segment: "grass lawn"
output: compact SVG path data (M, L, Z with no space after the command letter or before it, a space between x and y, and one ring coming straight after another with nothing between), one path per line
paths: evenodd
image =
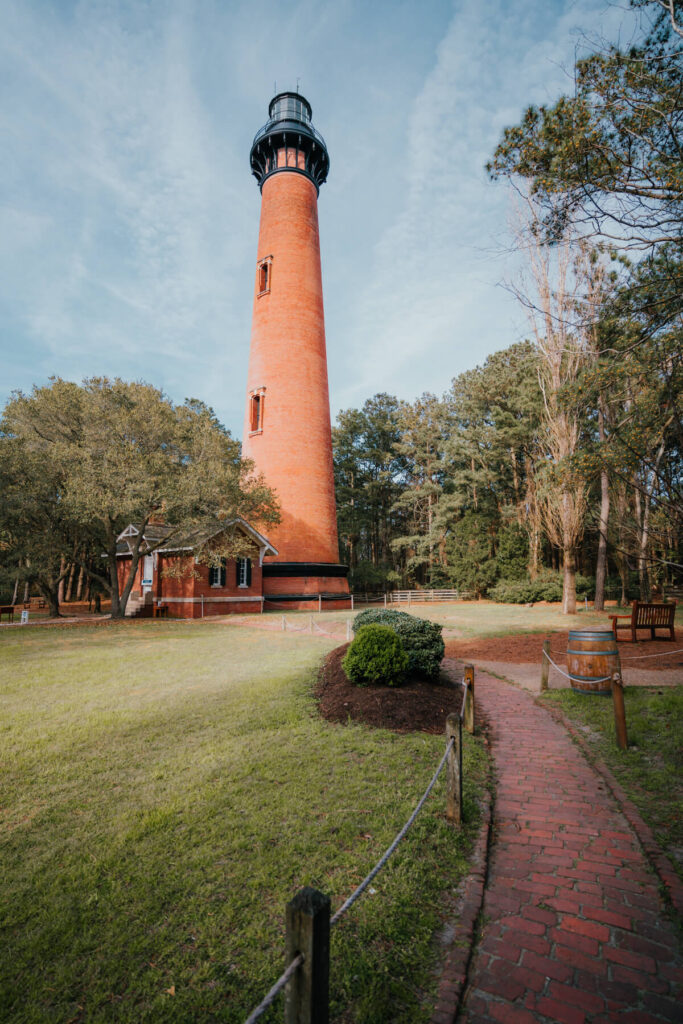
M318 719L310 693L321 657L336 641L216 623L143 622L104 627L9 629L0 635L0 935L0 1019L15 1022L242 1021L283 969L284 904L305 884L330 893L335 909L368 871L402 825L428 781L445 745L440 737L395 735L354 725L332 726ZM467 741L465 763L467 827L460 833L445 825L443 780L405 841L367 893L332 933L332 1016L343 1021L426 1021L435 987L431 969L439 955L432 938L439 925L444 896L467 871L466 849L476 829L475 799L487 767L481 745ZM263 1019L281 1020L281 1005Z
M679 875L683 878L683 752L680 745L683 732L683 686L676 687L648 688L626 687L624 691L629 748L624 752L616 747L612 700L587 696L568 690L547 692L542 700L558 705L582 730L587 740L608 766L639 809L645 821L650 825L660 845L670 858Z
M485 600L461 602L433 602L388 605L391 609L405 612L443 624L445 638L477 637L574 629L611 629L609 614L628 613L629 610L610 605L604 612L594 612L590 606L579 605L576 616L563 615L560 604L537 604L529 608L523 605L500 604ZM290 625L306 629L311 618L323 629L333 623L342 624L367 608L382 608L382 603L369 604L357 603L354 611L326 611L321 614L304 612L287 612L285 618ZM683 601L677 607L675 620L677 628L683 627ZM269 612L266 617L275 620L281 618L281 613ZM257 620L260 616L244 616L243 621Z

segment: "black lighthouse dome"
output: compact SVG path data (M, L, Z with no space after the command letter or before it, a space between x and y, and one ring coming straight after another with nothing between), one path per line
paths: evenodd
M256 135L252 144L250 156L251 169L261 188L266 178L275 173L286 171L292 171L304 174L315 184L317 190L326 180L329 169L329 157L324 139L311 123L312 108L304 97L294 92L283 92L276 95L269 103L269 119Z

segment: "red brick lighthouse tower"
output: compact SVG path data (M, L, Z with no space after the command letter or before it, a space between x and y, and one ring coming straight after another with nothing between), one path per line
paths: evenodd
M348 600L347 566L339 565L317 205L319 188L327 178L329 159L324 140L311 123L312 107L299 93L279 93L269 104L269 119L255 137L251 151L251 167L261 189L262 196L243 447L244 456L252 459L280 500L282 517L280 525L268 534L279 554L263 563L264 595L273 602L288 602L293 607L310 602Z

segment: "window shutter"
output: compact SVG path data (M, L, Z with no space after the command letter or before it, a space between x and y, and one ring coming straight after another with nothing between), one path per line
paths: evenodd
M220 586L225 588L226 584L226 560L222 558L221 562L220 573Z
M247 558L246 561L246 581L247 587L251 587L252 573L251 559Z

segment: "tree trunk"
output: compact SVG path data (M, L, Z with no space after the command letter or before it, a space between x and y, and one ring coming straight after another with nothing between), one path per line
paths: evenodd
M111 619L123 618L125 614L125 605L122 607L119 595L118 576L118 570L116 554L116 538L112 533L108 540L108 564L111 589Z
M76 593L76 601L79 602L82 600L83 592L83 588L84 578L85 572L84 567L81 563L77 584Z
M517 521L521 526L521 512L519 490L519 482L516 451L511 447L510 451L513 479L513 487Z
M12 601L11 600L12 605L16 605L17 601L19 581L18 575L15 579Z
M563 614L571 615L576 614L576 562L574 549L570 547L565 547L563 551L563 601L562 608Z
M30 585L27 580L24 585L23 603L27 603L29 601L30 589Z
M72 562L69 574L68 581L66 588L65 599L66 602L70 602L72 598L73 586L75 571L76 563Z
M59 606L60 605L59 594L60 586L64 578L60 576L59 580L56 584L52 577L45 579L38 579L37 584L39 591L48 603L49 617L54 618L61 617Z
M63 554L60 561L60 577L58 587L58 601L60 605L64 600L65 573L66 567L66 560Z
M601 472L601 501L599 527L599 540L596 567L596 583L594 605L594 611L604 611L607 556L607 534L610 503L608 473L604 468Z
M647 561L647 553L649 538L649 506L648 495L642 503L638 482L636 481L634 500L635 509L638 526L637 559L639 579L639 600L648 603L651 599L651 592Z

